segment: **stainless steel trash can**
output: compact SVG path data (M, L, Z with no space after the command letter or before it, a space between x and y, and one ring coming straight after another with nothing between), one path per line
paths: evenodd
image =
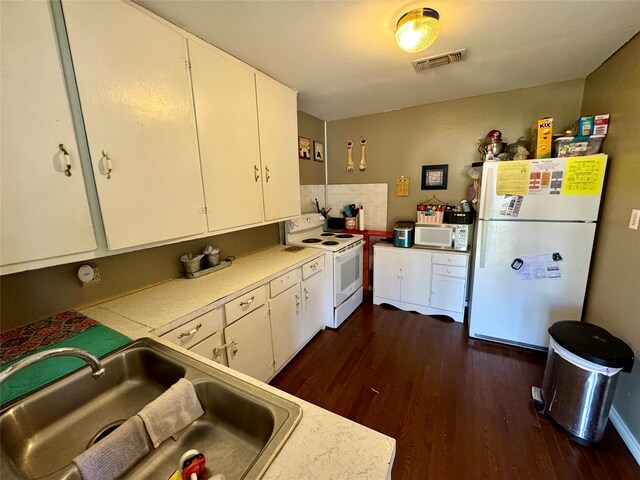
M545 414L566 431L579 443L588 444L600 441L605 429L619 374L621 371L630 372L633 365L634 357L633 352L627 344L597 325L578 321L561 321L553 324L549 329L551 340L541 391Z

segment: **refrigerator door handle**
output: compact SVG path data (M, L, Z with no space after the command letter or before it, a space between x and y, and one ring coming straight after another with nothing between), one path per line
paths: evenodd
M487 211L487 199L490 190L493 186L493 169L488 167L487 171L487 175L484 183L481 187L482 199L482 203L480 213L480 219L488 219L489 215Z
M488 234L488 227L489 221L479 221L480 233L479 231L478 240L480 243L479 268L485 268L486 252L486 246L488 242L487 236Z

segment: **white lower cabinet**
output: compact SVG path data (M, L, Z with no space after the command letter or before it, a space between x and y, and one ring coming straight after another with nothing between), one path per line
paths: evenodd
M283 273L240 295L226 297L231 299L211 310L192 319L169 331L164 326L156 331L162 338L204 357L222 364L262 381L267 382L295 356L316 333L324 327L324 255Z
M229 367L246 374L258 380L266 382L273 376L274 372L273 352L271 338L271 327L267 305L263 305L231 324L224 329L224 335L227 346L227 354Z
M384 246L378 247L374 247L375 255L374 297L420 306L427 306L429 302L429 292L431 261L431 252L423 250L402 249Z
M269 300L270 308L271 330L273 346L273 355L275 370L278 371L302 346L304 342L304 336L302 318L300 288L300 284L297 283L275 297Z
M430 315L439 314L447 315L459 322L463 322L466 296L466 289L468 274L468 253L439 252L417 248L403 249L380 243L374 246L375 266L373 304L387 303L402 309Z
M301 286L302 302L303 336L304 342L308 341L320 330L324 327L325 310L324 293L324 256L317 259L304 265L302 269L303 279Z
M227 362L226 350L222 345L224 344L223 339L223 332L219 331L191 348L189 350L210 360L212 360L224 365L228 365Z

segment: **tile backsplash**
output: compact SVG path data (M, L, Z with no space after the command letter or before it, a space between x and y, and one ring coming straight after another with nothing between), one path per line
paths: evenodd
M388 184L384 183L378 183L376 184L344 184L328 185L327 190L327 208L332 208L330 215L336 217L341 216L340 212L342 211L345 205L354 204L358 207L363 206L365 213L365 228L369 230L386 230L387 224L387 214Z
M314 200L318 199L320 207L331 208L330 217L342 217L341 212L345 205L354 204L358 207L363 206L365 213L365 228L369 230L387 230L387 214L388 184L384 183L377 184L345 184L327 185L325 198L325 185L300 185L301 213L315 213Z
M301 213L316 213L316 209L313 202L317 199L321 208L326 206L325 189L325 184L320 185L301 185L300 188Z

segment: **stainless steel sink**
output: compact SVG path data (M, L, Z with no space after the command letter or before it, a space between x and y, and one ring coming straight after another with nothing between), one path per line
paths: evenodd
M187 450L194 448L204 453L211 473L224 473L227 480L260 478L302 416L299 406L180 353L150 339L140 339L101 359L107 373L100 379L92 378L88 366L22 399L3 407L0 411L0 475L1 479L82 479L72 460L166 390L181 377L192 381L205 413L177 435L175 439L169 439L153 450L123 477L134 479L168 479L177 467L180 456Z

